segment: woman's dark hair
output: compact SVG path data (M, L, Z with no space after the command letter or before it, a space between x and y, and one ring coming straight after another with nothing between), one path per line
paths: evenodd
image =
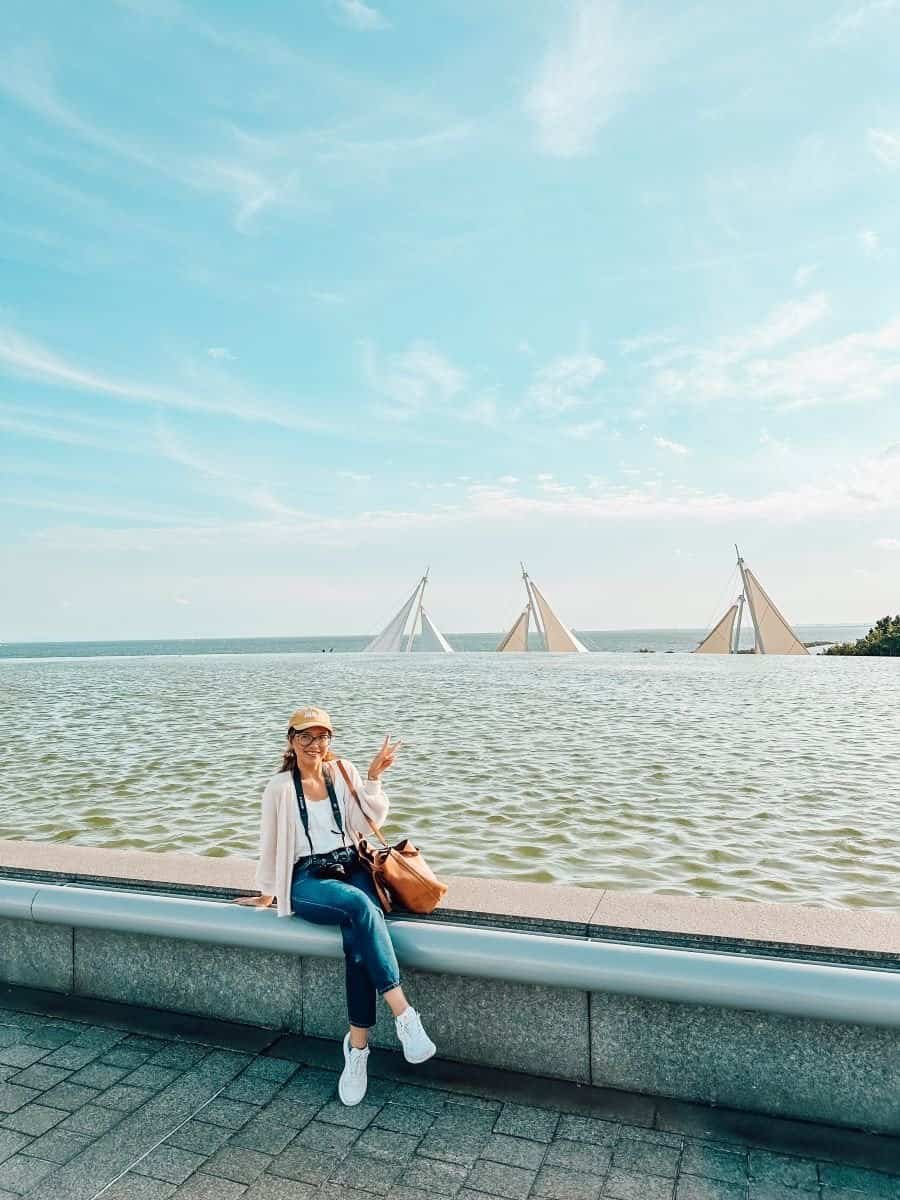
M297 731L293 727L289 727L287 735L288 741L288 745L283 754L280 772L292 771L296 763L296 754L291 743L293 737ZM323 756L323 761L333 761L336 757L329 748Z

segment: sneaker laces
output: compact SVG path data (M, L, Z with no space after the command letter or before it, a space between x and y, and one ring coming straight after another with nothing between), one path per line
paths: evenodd
M350 1073L355 1077L362 1075L365 1070L368 1053L368 1047L360 1048L350 1047L350 1052L348 1058L348 1064Z
M421 1021L417 1012L411 1007L397 1018L400 1028L407 1033L414 1033L421 1029Z

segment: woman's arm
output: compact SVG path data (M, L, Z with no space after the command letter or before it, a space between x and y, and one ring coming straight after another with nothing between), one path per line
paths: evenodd
M389 802L382 785L380 778L374 780L368 779L363 779L355 765L346 760L342 760L349 776L350 780L358 795L364 814L376 825L381 825L386 819L389 809Z

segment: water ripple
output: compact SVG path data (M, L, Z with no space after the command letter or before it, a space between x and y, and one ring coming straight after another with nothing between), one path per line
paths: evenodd
M328 706L339 730L338 749L364 768L386 730L404 737L404 750L387 784L393 806L388 831L419 839L439 871L671 894L896 910L900 905L900 822L895 751L900 742L900 670L894 660L707 658L621 654L499 656L473 653L454 657L287 654L179 656L2 662L0 701L0 836L113 847L255 857L260 791L279 761L285 718L300 703L315 701Z

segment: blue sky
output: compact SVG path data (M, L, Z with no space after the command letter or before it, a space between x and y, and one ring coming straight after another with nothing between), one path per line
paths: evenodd
M312 0L274 5L157 0L33 4L7 0L0 63L0 523L6 582L0 602L2 640L365 632L379 628L430 563L432 615L449 631L502 629L520 607L519 558L574 627L704 626L730 577L734 541L794 622L866 621L900 607L900 100L895 86L900 0L745 5L482 0Z

